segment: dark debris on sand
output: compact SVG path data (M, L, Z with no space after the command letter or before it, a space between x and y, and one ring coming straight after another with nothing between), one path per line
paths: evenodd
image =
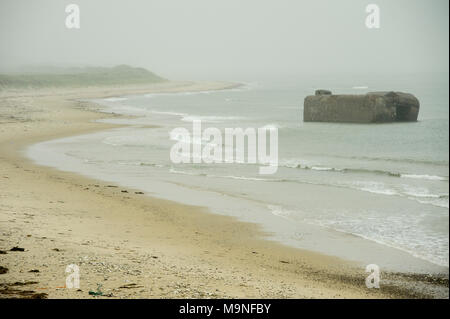
M31 281L26 282L4 283L0 284L0 298L19 299L46 299L49 295L46 293L39 293L33 290L21 290L14 287L24 286L36 284L39 282Z

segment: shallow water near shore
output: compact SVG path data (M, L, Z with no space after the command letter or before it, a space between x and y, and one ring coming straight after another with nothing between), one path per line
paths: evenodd
M419 98L421 105L418 122L369 125L317 123L302 123L303 98L316 88L302 79L283 83L255 82L231 90L158 94L110 98L94 101L104 106L104 111L139 116L132 119L119 118L108 122L130 124L127 127L40 143L30 147L26 152L37 163L144 190L149 195L210 208L214 212L234 216L244 221L260 223L273 239L293 246L313 250L366 264L378 264L382 269L419 272L448 272L448 81L446 77L427 77L414 81L407 79L347 80L327 79L324 86L336 93L362 93L389 89L411 92ZM275 175L258 175L258 165L241 163L229 164L173 164L169 157L170 148L176 143L169 134L174 127L185 127L191 131L193 119L201 119L203 128L216 127L222 130L228 127L277 127L279 132L279 166Z

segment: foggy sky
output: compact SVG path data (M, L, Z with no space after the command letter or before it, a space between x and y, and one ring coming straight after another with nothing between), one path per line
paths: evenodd
M175 79L237 79L241 76L254 75L282 76L288 74L319 72L447 72L449 50L448 35L448 0L303 0L133 0L129 1L97 0L0 0L0 69L4 70L30 64L69 66L130 64L147 68L165 77ZM65 6L71 3L79 4L81 14L81 28L77 30L65 28ZM381 29L369 29L365 27L366 7L370 3L378 4L381 10Z

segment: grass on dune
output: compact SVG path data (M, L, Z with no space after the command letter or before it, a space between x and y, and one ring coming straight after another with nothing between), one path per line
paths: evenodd
M18 73L0 74L0 89L17 88L36 88L59 87L83 87L90 86L140 84L152 83L165 81L167 80L143 68L136 68L124 65L109 68L105 67L71 68L63 69L58 69L54 68L50 71L28 72Z

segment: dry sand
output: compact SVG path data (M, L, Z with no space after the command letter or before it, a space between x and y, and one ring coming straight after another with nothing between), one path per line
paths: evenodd
M380 298L429 297L404 286L383 285L381 289L367 289L365 285L366 274L363 269L343 260L289 247L264 239L264 234L257 225L239 222L233 218L215 215L200 207L191 207L134 193L137 191L45 167L37 166L24 157L22 151L26 146L36 142L114 127L110 124L98 123L93 120L115 116L97 112L98 105L77 100L143 93L203 90L227 88L234 84L215 82L202 83L186 82L167 82L139 87L28 90L20 91L0 91L0 251L0 277L0 298L208 298ZM80 290L65 288L66 266L74 263L80 267ZM88 292L97 290L98 284L105 297L92 297ZM399 276L405 281L424 282L428 279ZM14 246L22 247L26 251L9 251Z

